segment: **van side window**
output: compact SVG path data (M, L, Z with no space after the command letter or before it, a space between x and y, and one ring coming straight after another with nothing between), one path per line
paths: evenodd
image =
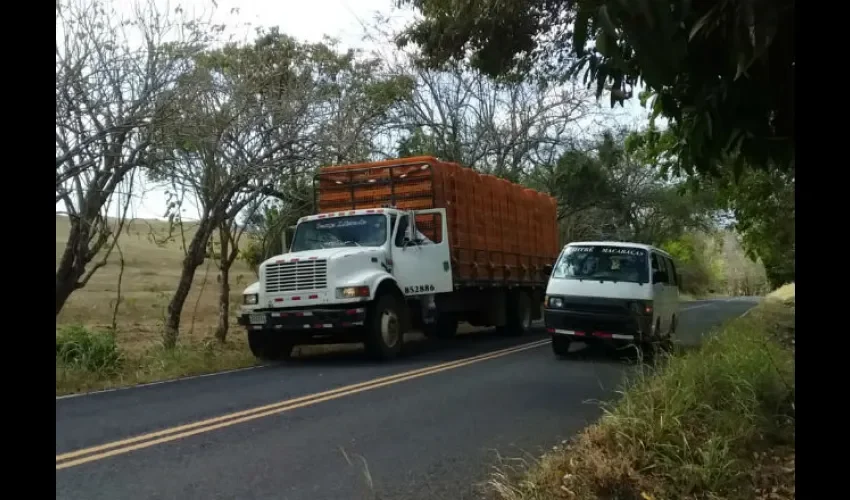
M669 283L672 285L678 285L678 278L673 260L665 257L665 261L669 278Z
M663 257L659 257L654 251L651 255L652 275L653 273L653 277L657 271L662 271L662 270L666 271L666 267L664 267L660 260L663 261ZM653 279L653 283L668 283L665 281L661 281L655 282Z

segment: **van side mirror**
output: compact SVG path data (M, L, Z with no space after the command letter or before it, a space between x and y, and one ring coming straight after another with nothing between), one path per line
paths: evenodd
M546 278L550 277L552 273L553 269L553 265L549 264L545 264L543 267L542 272L543 276Z
M667 275L666 271L655 271L653 274L653 283L668 283L669 281L668 275Z

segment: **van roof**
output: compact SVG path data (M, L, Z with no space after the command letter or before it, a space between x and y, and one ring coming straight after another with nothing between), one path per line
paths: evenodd
M565 248L569 246L601 246L624 247L640 248L649 251L654 251L667 257L672 259L673 257L665 251L651 245L633 242L611 241L579 241L577 242L572 242L565 245Z

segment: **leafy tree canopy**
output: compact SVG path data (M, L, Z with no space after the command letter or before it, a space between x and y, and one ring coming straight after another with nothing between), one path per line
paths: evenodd
M633 96L635 87L642 83L650 90L642 99L652 96L653 116L669 118L675 139L672 167L717 177L730 167L736 177L746 166L794 171L794 125L795 37L794 0L487 0L399 0L400 4L413 5L423 16L397 38L400 45L414 44L421 49L421 64L436 68L448 63L464 62L493 77L548 81L577 77L596 87L597 97L610 90L611 106Z

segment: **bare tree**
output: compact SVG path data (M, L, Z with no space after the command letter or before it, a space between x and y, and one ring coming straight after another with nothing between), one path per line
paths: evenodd
M57 316L72 292L85 286L94 273L107 262L123 226L133 192L134 174L145 164L153 130L169 114L171 91L177 78L186 70L186 56L202 47L207 37L197 22L158 11L152 2L136 4L132 17L122 17L100 0L63 0L56 3L56 196L57 212L68 215L70 232L56 271L56 312Z
M311 67L302 47L290 38L274 33L249 46L230 45L195 58L193 72L183 79L179 90L182 114L164 129L157 147L161 166L156 174L196 199L199 209L197 229L186 247L180 280L168 306L163 342L168 347L175 346L178 337L182 310L191 287L196 269L203 264L210 239L216 230L230 235L220 240L229 248L218 264L222 266L221 297L229 287L225 274L234 260L236 239L233 231L247 206L256 206L260 198L276 193L281 176L298 173L294 169L316 157L316 129L319 98ZM227 310L229 301L220 306Z

